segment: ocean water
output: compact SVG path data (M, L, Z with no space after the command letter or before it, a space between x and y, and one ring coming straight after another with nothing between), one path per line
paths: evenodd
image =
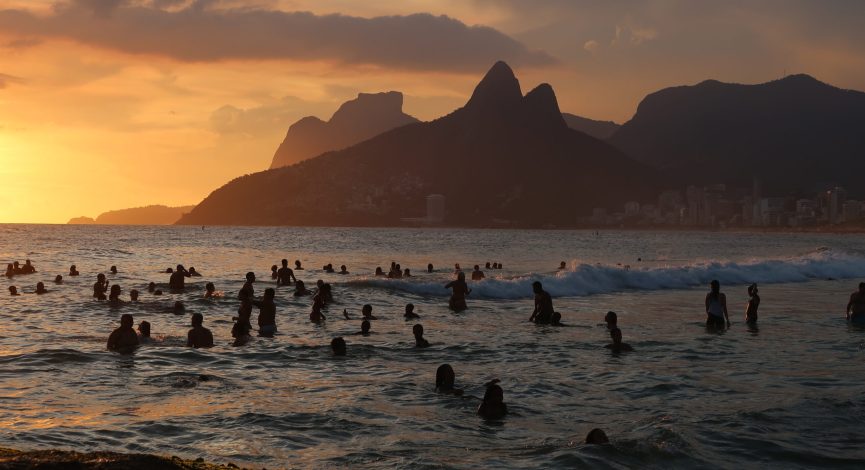
M443 468L864 468L865 459L865 331L846 325L843 312L849 295L865 277L865 239L858 235L601 231L538 231L282 228L38 226L0 225L0 261L31 259L40 273L7 279L0 300L0 446L159 453L260 467ZM332 283L335 300L322 327L308 322L309 298L294 299L289 288L277 289L279 333L273 339L256 338L246 347L232 348L230 331L244 272L257 272L256 295L271 286L270 266L283 258L301 260L307 269L296 274L311 287L318 278ZM151 323L156 341L127 356L105 351L105 340L124 312ZM487 280L470 283L469 310L456 315L448 310L445 283L453 278L453 263L466 268L489 261L503 263L503 269L487 271ZM710 279L720 279L734 325L724 333L711 333L704 326L703 299ZM568 327L536 326L526 321L532 309L530 283L542 280ZM217 343L211 350L185 348L189 316L168 313L174 300L184 300L189 313L201 312ZM485 421L475 414L486 381L499 378L511 413L502 420ZM92 284L100 271L122 287L125 300L133 287L142 292L141 302L115 307L91 299ZM145 291L149 281L167 285L166 266L193 266L204 275L187 281L187 292L156 297ZM617 355L602 347L610 341L602 319L607 310L617 311L624 338L636 351ZM453 366L466 398L435 394L435 369L444 362ZM743 322L746 285L758 281L762 300L759 330L749 330ZM406 303L414 302L431 348L413 349L412 324L401 316ZM390 280L372 277L376 265L387 269L392 260L412 269L412 279ZM373 336L356 336L362 304L374 306ZM611 446L583 446L584 435L595 426L607 431ZM332 358L328 344L334 335L347 338L348 357ZM208 301L201 296L208 280L227 295ZM324 274L320 267L346 264L351 275ZM46 282L49 294L32 294L39 280ZM70 264L77 264L81 277L66 278ZM22 296L8 296L7 285L19 286ZM66 277L62 286L51 282L57 273ZM426 263L434 263L437 272L426 274ZM345 307L354 319L341 318ZM569 269L555 270L563 259Z

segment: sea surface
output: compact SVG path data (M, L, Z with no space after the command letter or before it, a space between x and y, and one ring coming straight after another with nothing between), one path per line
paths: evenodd
M518 231L506 230L63 226L0 225L0 261L31 259L39 273L7 279L0 295L0 446L28 449L52 448L157 453L258 467L443 468L865 468L865 331L846 325L843 312L850 294L865 277L865 239L860 235L621 231ZM310 298L295 299L287 286L277 289L278 333L273 339L255 338L247 347L231 347L230 329L239 304L236 297L246 271L257 273L256 296L272 285L270 265L299 259L307 269L296 274L311 287L320 278L332 284L335 299L322 326L309 323ZM151 323L156 341L128 356L106 351L105 341L124 312ZM465 268L500 261L504 269L486 271L486 280L470 283L469 310L458 314L448 311L445 283L453 278L454 262ZM706 331L703 299L711 279L718 279L728 299L733 326L724 333ZM543 281L567 327L537 326L527 321L532 309L530 283ZM510 415L488 422L475 415L485 382L500 378ZM124 300L132 288L142 291L140 302L116 307L91 299L92 284L100 271L122 288ZM190 313L201 312L217 343L211 350L185 348ZM610 340L602 319L608 310L617 311L624 338L636 351L617 355L604 348ZM434 393L435 368L449 362L467 395L461 398ZM166 268L181 263L204 274L188 281L185 293L168 293ZM760 284L759 330L749 330L743 320L747 284ZM407 302L415 304L431 348L413 348L412 325L401 317ZM373 277L377 265L387 270L392 260L412 270L415 276L400 281ZM362 304L375 307L371 337L358 336ZM581 441L595 426L606 430L611 446L586 446ZM328 344L335 335L347 338L348 357L333 358ZM211 280L225 297L204 300L204 284ZM350 275L324 274L321 266L347 264ZM175 299L186 303L188 315L169 313ZM161 298L146 292L150 280L163 285ZM45 281L50 293L34 295L37 281ZM77 264L81 277L66 277L70 264ZM10 297L6 286L17 285L24 294ZM64 274L63 285L53 284L55 274Z

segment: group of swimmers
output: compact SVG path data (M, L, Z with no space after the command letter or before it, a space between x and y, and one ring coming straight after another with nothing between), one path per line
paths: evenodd
M17 275L23 275L32 274L37 272L35 268L28 258L22 266L17 260L8 264L4 275L8 278L11 278Z

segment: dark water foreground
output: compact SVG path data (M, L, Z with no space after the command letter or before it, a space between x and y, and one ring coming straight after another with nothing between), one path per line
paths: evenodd
M59 469L104 470L240 470L241 468L232 464L222 465L206 463L203 459L193 460L185 460L178 457L165 457L143 454L127 454L112 452L96 452L82 453L71 451L50 450L28 451L0 448L0 469L7 470L42 469L40 470Z
M632 232L381 230L248 228L58 227L0 226L0 260L32 259L40 273L5 280L0 295L0 446L22 449L166 455L258 468L755 468L864 468L865 460L865 330L847 327L842 316L848 295L865 276L865 238L854 236ZM244 348L231 348L230 327L244 273L251 270L259 275L256 294L271 286L268 268L282 258L301 259L308 269L297 276L312 285L319 277L333 284L335 302L323 326L308 322L309 302L277 289L277 336L257 339ZM456 261L464 267L487 261L501 261L506 267L475 283L464 314L448 311L445 284ZM124 312L151 323L156 341L129 356L105 351L105 340ZM718 277L729 300L733 328L723 333L707 332L702 323L706 283ZM531 311L530 284L536 278L549 288L568 328L538 327L526 321ZM133 287L143 292L141 301L114 308L90 298L94 276L115 264L120 271L108 280L122 287L124 300ZM174 300L183 300L190 312L202 313L217 342L211 350L185 348L189 316L168 313ZM499 377L511 415L487 422L475 414L485 381ZM179 263L195 266L204 276L190 280L185 293L146 294L147 282L167 283L165 267ZM610 339L601 321L608 310L617 310L625 338L637 351L615 356L603 347ZM762 298L759 331L742 325L746 284L760 282ZM433 375L441 363L452 364L465 398L435 394ZM412 324L401 317L405 303L414 302L431 348L413 349ZM387 267L392 259L413 270L416 277L395 281L370 276L376 266ZM356 336L360 306L372 303L376 317L369 337ZM588 446L581 443L589 429L602 427L613 441L611 446ZM331 337L345 336L349 355L335 359L328 350ZM83 274L56 286L50 281L74 263ZM221 299L203 299L203 285L209 280L228 294ZM324 263L347 264L349 276L321 273ZM36 281L47 282L49 294L32 293ZM4 289L14 283L24 294L11 298ZM434 275L421 272L430 261L439 269ZM350 322L340 317L344 307L355 316ZM570 269L554 271L562 259Z

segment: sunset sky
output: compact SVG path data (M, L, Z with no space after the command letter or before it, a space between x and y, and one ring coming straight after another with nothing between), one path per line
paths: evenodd
M865 5L862 1L743 0L717 1L685 0L628 1L588 0L363 0L0 0L0 222L64 223L73 216L96 216L103 211L151 204L192 205L235 176L266 169L289 125L306 114L328 119L340 103L362 92L398 90L405 94L405 112L427 121L461 106L485 71L498 59L506 60L515 70L525 91L544 81L555 87L562 110L594 119L627 121L644 95L667 86L695 83L709 78L742 83L766 82L788 73L807 73L839 87L865 90Z

